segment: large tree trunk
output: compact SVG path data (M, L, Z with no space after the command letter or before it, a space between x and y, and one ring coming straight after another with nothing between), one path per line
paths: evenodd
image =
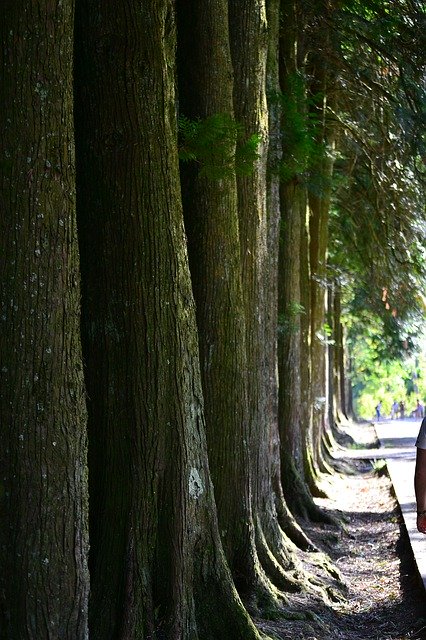
M303 226L306 209L304 189L294 181L281 187L283 220L280 259L280 279L279 374L280 378L279 417L281 444L282 483L287 503L294 514L306 519L323 520L324 515L319 507L314 503L305 478L305 429L303 405L302 399L304 392L301 384L306 380L302 374L303 367L302 320L306 312L302 304L302 285L300 268Z
M5 640L83 640L87 638L87 605L89 586L87 563L88 548L86 438L86 416L79 327L80 300L78 251L75 215L75 173L72 92L73 2L53 3L35 0L31 3L15 0L2 3L1 38L3 44L1 89L2 137L0 249L1 313L0 349L1 387L0 403L2 434L1 458L0 587L0 639Z
M267 248L265 264L265 281L266 285L265 298L265 349L270 349L265 359L268 370L268 403L267 420L271 433L271 476L275 499L275 506L280 525L290 539L301 548L305 548L312 544L296 522L291 514L285 499L282 484L281 440L279 430L279 406L278 339L277 333L278 321L279 257L281 210L280 185L280 164L282 160L282 103L281 98L279 41L281 17L281 0L270 0L266 3L268 27L268 50L266 74L266 89L268 100L268 128L269 136L267 170Z
M256 555L254 545L254 530L251 511L250 480L247 435L248 408L247 404L245 326L241 273L235 164L235 136L232 130L234 121L233 104L233 78L228 35L228 9L226 0L184 0L178 3L179 108L185 117L211 123L213 139L212 148L215 152L215 166L208 169L218 177L207 175L191 166L183 165L181 170L185 225L187 233L190 268L196 305L209 458L216 499L222 541L229 564L240 593L247 593L253 586L256 573ZM214 123L207 118L217 118Z
M271 299L266 289L270 286L271 264L268 249L275 232L272 228L277 224L274 215L268 218L266 195L268 190L266 174L268 145L268 121L266 103L266 65L268 42L266 26L265 4L263 0L238 0L230 4L230 21L231 47L235 78L234 107L237 121L243 124L247 135L257 133L261 139L258 150L259 156L249 177L238 178L238 202L244 300L245 307L249 410L249 438L251 457L251 471L253 494L253 514L256 530L256 544L260 562L266 573L277 586L283 589L297 589L299 586L287 572L294 567L295 559L290 550L288 540L279 525L277 515L277 502L282 504L282 493L279 487L280 496L273 488L279 463L278 457L276 421L276 415L271 419L271 399L275 394L272 370L276 371L276 359L275 332L270 331L267 306ZM276 262L277 248L273 248L272 260Z
M309 196L310 216L310 254L311 276L311 326L310 333L311 337L312 407L312 423L313 461L315 470L324 470L321 453L321 440L328 425L328 396L326 370L326 364L327 352L326 345L328 337L324 328L326 320L326 263L328 214L329 198L324 194L318 195L311 192ZM319 174L325 175L325 161L316 167Z
M282 8L282 28L280 42L280 73L283 101L282 127L283 131L283 165L287 168L288 178L282 171L281 200L282 215L279 270L279 350L278 364L280 385L279 404L279 419L281 442L282 483L287 502L292 512L305 518L319 519L321 512L313 501L305 482L304 447L304 419L302 398L304 378L302 372L304 364L302 333L302 320L310 311L302 305L303 270L300 263L304 256L303 235L306 222L306 186L303 171L309 159L302 156L300 138L306 134L306 94L301 72L304 63L301 43L303 39L301 33L304 16L300 13L296 2L285 2Z
M186 252L178 170L174 86L174 57L175 37L173 1L167 0L81 3L78 18L78 167L84 315L83 322L89 405L89 457L91 473L91 565L93 584L90 617L92 639L139 640L160 636L172 640L254 639L259 637L237 596L221 547L207 459L195 316Z

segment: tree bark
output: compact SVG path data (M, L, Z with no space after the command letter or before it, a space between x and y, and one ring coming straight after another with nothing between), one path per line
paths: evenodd
M266 194L268 190L266 172L269 136L266 97L266 65L268 46L265 2L261 0L239 0L230 4L230 18L231 50L235 77L234 108L237 121L243 124L247 136L255 133L260 136L258 155L251 176L237 179L243 287L245 308L249 411L248 429L251 457L251 473L253 492L253 514L256 530L256 545L261 564L265 572L278 587L285 590L294 590L301 588L288 573L298 563L290 550L289 542L279 525L276 504L282 502L282 490L274 491L273 484L277 479L276 473L279 463L277 446L276 416L270 417L274 394L272 368L276 372L276 346L270 342L277 339L271 331L266 309L270 299L267 290L271 285L271 257L267 254L276 221L272 215L268 218ZM272 260L276 261L277 247L273 248Z
M190 269L196 305L209 458L216 499L222 543L235 581L240 593L246 593L252 588L256 570L247 435L248 408L246 379L247 371L245 337L245 323L242 288L235 165L235 140L230 128L234 121L233 100L233 74L230 53L228 27L228 9L226 0L185 0L178 3L178 50L179 106L182 113L193 120L217 117L219 126L229 129L225 148L219 149L223 139L212 142L217 148L215 169L224 174L217 178L203 176L202 172L186 164L181 167L185 227L187 232Z
M312 413L310 431L313 448L312 464L315 476L320 471L329 471L322 454L322 439L328 426L328 414L327 343L328 337L325 330L326 312L328 223L331 194L331 184L334 160L334 128L328 118L328 106L334 103L333 82L324 54L330 45L330 26L325 20L319 24L315 35L322 52L310 50L308 67L311 80L309 89L312 100L314 113L318 120L317 145L323 149L311 171L311 182L308 201L310 210L309 229L310 240L309 245L310 273L310 332L311 338L310 349L312 397ZM331 16L332 6L325 6L323 0L318 0L317 7L320 12L327 12ZM310 486L312 491L318 491L316 479L312 477Z
M2 161L0 196L1 217L0 230L1 329L0 334L1 385L0 400L2 439L0 458L1 478L0 571L0 639L5 640L86 640L89 579L87 564L88 548L86 413L79 328L80 316L79 260L76 229L74 140L72 94L73 2L52 3L39 0L29 3L16 0L2 3L2 70L0 96L2 119Z
M282 160L282 112L280 76L280 49L279 45L281 16L281 0L269 0L266 5L268 28L268 49L266 73L266 88L268 107L268 128L269 136L267 170L267 236L266 281L265 347L270 349L266 362L269 370L268 377L268 407L267 418L271 431L272 486L275 494L275 506L280 526L289 538L301 548L307 548L311 543L291 514L285 499L282 484L281 440L279 430L279 372L278 361L279 353L277 329L278 325L279 256L281 215L280 180L280 164Z
M174 4L171 0L125 1L118 4L111 1L81 3L78 15L78 170L83 289L83 327L89 401L89 447L91 503L91 567L93 584L90 615L91 639L144 640L154 636L174 640L259 639L237 595L221 547L207 459L195 313L188 266L180 196L175 115L175 29Z
M336 281L334 289L334 328L335 350L335 372L336 404L337 410L344 418L348 419L348 413L346 395L346 377L345 362L344 339L344 327L342 324L342 313L341 290L340 284Z
M309 306L303 306L303 287L307 285L302 278L309 268L309 263L304 246L307 192L306 185L306 168L309 164L308 147L304 149L299 139L307 136L306 91L304 80L303 27L306 17L295 2L285 2L282 8L283 27L280 40L280 75L283 92L283 128L285 132L290 131L290 142L284 137L283 164L291 168L294 162L294 175L282 179L281 196L282 217L279 271L279 307L280 315L279 338L279 375L280 379L279 418L281 438L282 482L287 502L292 512L301 517L317 520L322 519L322 513L313 500L305 480L305 444L304 431L306 424L302 399L307 378L304 371L308 359L305 352L306 341L302 335L303 320L310 315ZM301 268L302 260L306 260L306 269Z

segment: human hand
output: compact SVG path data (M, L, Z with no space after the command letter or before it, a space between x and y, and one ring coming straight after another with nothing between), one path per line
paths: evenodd
M426 510L425 512L421 512L421 514L417 516L417 530L421 533L426 534Z

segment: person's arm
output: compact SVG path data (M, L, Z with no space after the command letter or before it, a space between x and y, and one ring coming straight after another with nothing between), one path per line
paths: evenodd
M426 534L426 449L422 449L418 447L417 450L414 483L417 508L417 528L419 532Z

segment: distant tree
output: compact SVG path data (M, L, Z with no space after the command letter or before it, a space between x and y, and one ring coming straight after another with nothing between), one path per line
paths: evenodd
M414 346L423 317L422 301L419 293L423 288L425 273L422 247L425 229L423 144L421 119L424 115L421 74L424 67L424 51L420 26L425 20L424 10L418 2L379 3L372 1L345 3L336 19L339 35L337 71L341 98L340 108L329 112L339 131L339 156L335 166L329 250L332 271L350 292L343 310L353 317L358 315L360 321L351 326L362 332L363 325L368 333L366 317L381 319L376 341L381 360L391 360L402 356Z
M68 0L58 4L36 0L30 3L8 0L2 4L0 35L2 43L0 105L2 117L0 189L0 280L1 284L0 377L1 447L0 524L0 639L5 640L44 640L48 638L67 640L86 640L89 586L88 557L87 461L86 412L80 341L80 279L76 224L75 172L72 85L73 23L74 2Z
M281 234L279 272L279 323L278 328L280 393L279 398L279 419L281 438L282 479L286 499L293 512L300 516L318 519L323 517L320 509L315 505L306 483L305 459L313 453L306 452L306 435L311 421L302 397L310 387L301 371L310 371L307 341L302 338L302 322L309 322L310 307L303 298L303 289L307 290L309 283L304 277L309 274L309 256L304 247L306 229L309 174L317 153L317 146L314 138L315 128L309 118L304 62L304 32L309 18L295 2L286 4L282 14L283 25L280 44L280 65L283 143L281 169ZM306 270L302 268L302 261L306 261Z

